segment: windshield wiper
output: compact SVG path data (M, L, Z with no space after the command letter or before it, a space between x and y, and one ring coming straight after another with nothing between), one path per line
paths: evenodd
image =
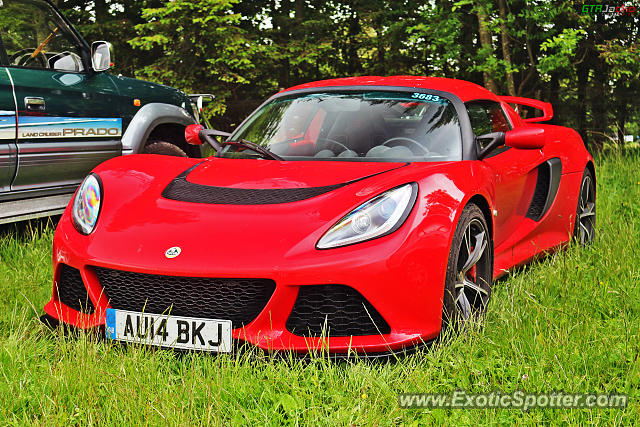
M245 139L242 139L234 141L222 141L218 144L223 145L229 145L243 147L252 150L266 158L273 160L284 161L284 159L266 148Z

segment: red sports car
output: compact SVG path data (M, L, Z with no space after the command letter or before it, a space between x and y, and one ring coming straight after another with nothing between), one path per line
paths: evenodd
M575 130L538 123L552 118L552 105L531 99L498 96L471 82L440 78L399 76L346 78L309 83L285 90L269 98L227 138L216 140L223 132L190 127L186 134L191 143L209 142L217 151L213 157L197 159L147 155L120 157L101 164L86 178L66 210L56 230L53 250L54 294L44 308L46 321L82 328L103 328L110 339L176 348L226 352L245 342L269 350L307 351L324 347L336 355L353 351L368 355L402 350L436 338L444 326L476 318L488 304L493 280L513 267L567 244L573 238L583 244L593 240L595 220L595 173L593 161ZM543 113L523 120L509 104L538 108Z

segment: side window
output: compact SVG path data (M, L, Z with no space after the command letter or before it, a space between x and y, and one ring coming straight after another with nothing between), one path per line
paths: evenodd
M506 132L512 128L504 113L499 103L490 101L482 101L478 102L473 102L466 105L473 132L477 137L488 133L497 132ZM481 141L477 141L480 149L484 148Z
M84 67L81 59L79 47L67 25L46 2L39 0L15 0L10 2L0 3L0 35L7 55L8 65L22 67L40 69L49 69L62 71L77 72L83 71Z

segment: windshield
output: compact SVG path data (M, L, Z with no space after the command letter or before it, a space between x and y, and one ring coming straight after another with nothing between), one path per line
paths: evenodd
M423 91L413 92L354 91L349 92L325 92L284 96L273 100L254 113L229 139L235 141L243 139L261 145L286 160L386 161L441 161L462 160L462 141L457 113L450 101L439 95ZM227 146L219 155L223 157L255 158L260 155L247 147Z

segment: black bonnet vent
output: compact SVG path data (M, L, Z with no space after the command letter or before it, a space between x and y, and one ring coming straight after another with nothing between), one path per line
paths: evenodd
M320 187L281 189L243 189L202 185L188 182L185 176L180 179L174 179L163 192L162 196L168 199L195 203L237 205L262 205L288 203L309 199L345 186L346 183Z
M388 171L382 172L347 182L327 186L300 188L276 189L246 189L210 186L189 182L186 178L192 170L200 164L197 164L179 175L169 183L162 193L162 197L172 200L196 203L234 205L263 205L289 203L309 199L327 193L345 186Z

